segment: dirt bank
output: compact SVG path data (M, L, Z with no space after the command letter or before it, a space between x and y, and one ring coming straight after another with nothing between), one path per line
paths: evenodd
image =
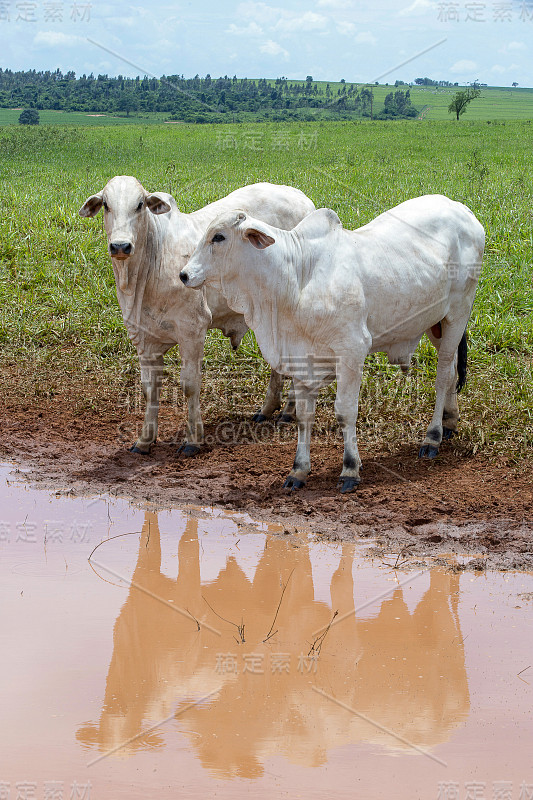
M0 456L30 466L32 479L43 483L58 482L69 490L105 492L168 506L191 503L204 506L217 505L248 512L253 518L282 523L288 532L304 528L327 540L376 538L376 554L388 554L393 563L435 562L449 553L471 553L469 568L532 569L533 565L533 480L527 466L492 461L481 455L469 457L445 443L436 462L419 462L414 447L399 445L394 454L367 451L362 443L363 482L355 494L340 496L335 487L343 455L340 442L315 443L312 450L313 472L305 489L289 495L281 487L294 458L296 431L284 434L282 442L250 442L250 426L229 422L224 427L226 443L209 446L193 460L177 457L175 444L164 431L175 430L176 418L168 409L162 408L161 438L146 458L127 451L139 415L119 416L110 403L106 411L82 410L65 396L22 404L9 402L0 415L3 433ZM207 439L213 438L214 426L206 427Z

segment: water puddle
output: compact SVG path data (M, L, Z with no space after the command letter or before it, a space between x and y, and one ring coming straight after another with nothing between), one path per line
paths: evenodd
M157 513L104 497L65 497L31 489L6 466L0 470L1 660L0 797L12 800L151 798L273 798L456 799L533 798L533 655L532 650L533 576L526 573L453 573L434 568L407 573L370 559L355 544L315 543L304 535L285 537L241 515L198 509Z

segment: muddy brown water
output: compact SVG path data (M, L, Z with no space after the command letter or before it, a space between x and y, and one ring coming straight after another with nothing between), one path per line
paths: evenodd
M34 489L7 464L0 469L1 657L0 797L10 798L238 798L242 796L306 798L517 798L533 798L533 647L533 575L525 572L454 572L442 569L393 570L383 559L371 559L369 546L315 541L304 532L283 537L283 527L254 522L247 515L194 507L163 512L104 496L72 497Z

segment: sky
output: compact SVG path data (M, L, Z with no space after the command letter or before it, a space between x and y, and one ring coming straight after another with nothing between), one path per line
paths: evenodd
M229 76L304 79L309 74L316 80L391 83L425 77L462 84L475 81L498 86L533 86L533 0L437 2L433 0L377 0L362 3L357 0L287 0L281 5L245 0L164 2L142 6L118 0L0 0L0 67L16 70L45 69L75 70L76 74L141 75Z

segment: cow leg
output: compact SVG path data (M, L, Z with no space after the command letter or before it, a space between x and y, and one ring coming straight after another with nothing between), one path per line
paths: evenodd
M344 443L343 466L338 485L342 493L350 492L356 489L361 480L360 476L361 462L358 450L356 434L356 423L358 412L358 403L363 371L364 356L357 362L351 359L348 363L344 358L339 362L337 370L337 390L335 404L335 411L336 417L343 434Z
M270 374L270 378L263 405L259 411L252 416L252 421L258 423L264 422L273 415L274 412L281 407L281 398L284 378L281 374L272 369Z
M199 451L204 437L200 406L200 396L202 375L201 368L206 330L199 335L188 336L178 341L181 359L180 384L188 405L188 411L185 441L177 451L181 454L188 457L196 455Z
M275 411L281 408L284 376L271 369L270 381L262 408L252 416L252 421L258 423L263 423L274 414ZM295 406L294 385L292 380L287 400L277 420L277 424L288 424L295 421Z
M277 421L279 425L288 424L294 422L296 417L295 411L296 411L295 393L293 380L291 382L288 396L286 402Z
M144 421L140 436L130 450L145 455L149 453L151 444L156 440L158 429L159 400L163 371L163 355L159 354L148 358L144 357L140 358L141 378L141 385L146 404Z
M313 427L318 389L310 389L300 382L296 380L294 381L296 414L298 429L298 443L293 467L284 484L284 488L295 490L304 486L310 470L310 448L312 428Z
M446 440L451 438L457 430L457 426L459 419L459 410L456 387L457 379L457 370L456 368L455 378L446 395L442 420L443 422L443 433L442 438ZM434 336L433 332L430 328L426 333L428 337L439 353L440 347L441 339ZM457 355L455 361L457 364Z
M464 331L465 325L450 327L443 322L443 335L438 345L434 341L434 337L429 336L438 350L438 357L436 381L435 385L436 393L435 407L432 419L419 452L419 457L434 458L438 455L439 447L444 436L449 439L457 427L458 409L456 393L457 371L457 350ZM446 427L442 424L446 420Z

